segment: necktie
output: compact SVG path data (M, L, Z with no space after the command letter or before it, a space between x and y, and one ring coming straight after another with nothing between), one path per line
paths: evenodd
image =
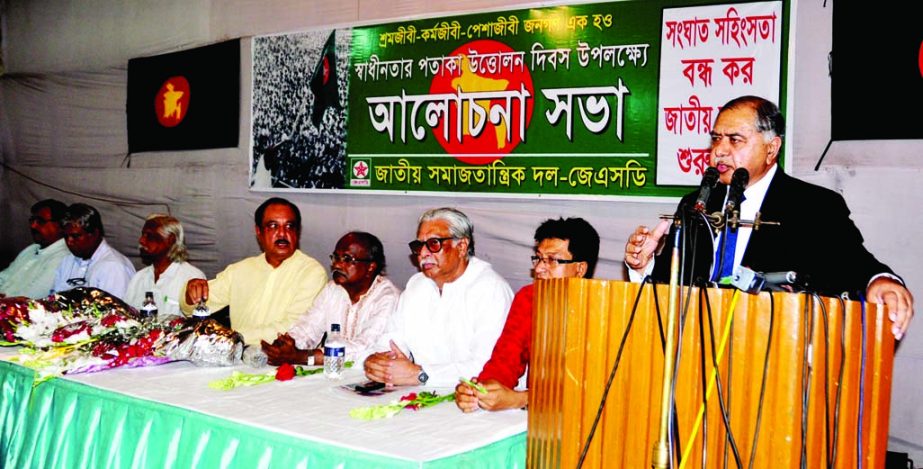
M720 236L719 245L715 253L715 267L712 281L718 282L721 278L731 275L733 268L737 238L738 233L736 229L732 230L727 226Z
M723 278L732 274L734 265L738 231L739 227L732 229L726 225L720 237L718 248L715 253L714 265L715 267L712 281L716 282ZM742 193L738 207L743 203L745 197Z

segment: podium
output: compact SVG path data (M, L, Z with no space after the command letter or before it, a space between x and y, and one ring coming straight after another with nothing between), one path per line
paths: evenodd
M883 468L887 446L894 341L884 306L811 295L788 293L747 294L730 289L682 288L678 291L684 303L677 316L678 346L674 390L673 467L703 468L718 468L743 466L761 468L834 467ZM556 279L536 282L532 350L529 374L528 468L577 467L621 346L621 356L582 468L651 468L652 450L659 436L664 359L663 335L667 326L669 288L616 281L577 279Z

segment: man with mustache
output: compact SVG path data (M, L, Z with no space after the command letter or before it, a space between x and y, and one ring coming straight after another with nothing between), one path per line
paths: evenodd
M421 271L410 278L385 333L375 348L381 352L372 354L364 363L366 376L371 380L388 385L415 385L454 386L460 376L473 376L484 366L503 327L513 294L507 282L486 262L474 256L474 227L465 214L453 208L439 208L424 212L419 221L416 239L408 244Z
M740 207L740 219L753 220L759 211L762 220L780 222L780 226L765 225L758 230L742 225L737 231L733 253L718 248L727 229L712 243L709 232L698 232L694 266L691 254L686 256L684 270L693 283L724 277L736 267L742 265L761 272L793 271L808 276L812 290L828 296L850 295L854 299L863 294L870 302L887 305L894 335L898 340L903 336L913 315L913 298L901 279L887 266L879 261L864 247L862 235L849 216L849 211L842 196L828 189L810 184L787 175L777 165L785 129L784 117L774 103L756 96L743 96L730 101L721 108L711 132L710 164L718 170L720 183L711 193L705 210L708 214L722 209L734 171L744 167L750 175ZM673 236L664 236L671 223L663 220L653 231L641 225L629 238L625 250L625 261L633 281L648 275L660 282L668 282ZM697 195L697 190L682 199L677 213L693 205ZM662 237L665 241L664 249L654 256ZM686 227L688 237L693 228Z
M327 280L326 271L320 263L303 253L299 248L302 220L299 208L286 199L274 197L264 201L254 213L255 235L263 253L230 265L211 280L191 279L182 294L181 310L188 315L202 299L213 313L229 305L231 327L242 334L246 344L259 344L261 340L273 340L279 333L289 330L299 316L309 308Z
M61 261L69 252L64 240L62 223L67 207L64 203L53 199L47 199L35 203L31 208L29 223L31 233L34 243L26 247L7 268L0 273L0 298L7 296L19 296L31 298L41 298L51 294L56 270Z
M204 279L205 275L202 271L187 262L188 254L184 240L184 230L178 219L168 215L155 213L147 217L139 239L139 254L146 267L136 273L129 283L124 299L128 304L136 308L141 308L146 292L152 292L159 316L181 315L179 308L180 292L191 278Z
M262 347L268 358L268 363L275 366L285 363L315 365L322 365L324 357L322 339L332 324L341 324L341 337L346 341L346 361L362 362L369 354L371 347L377 342L398 302L401 290L384 275L385 259L382 242L372 234L356 231L345 234L337 243L334 252L330 255L332 278L318 295L313 304L298 320L288 333L281 335L271 344L263 340Z
M105 233L100 214L94 207L81 203L76 203L69 206L62 223L65 242L70 252L63 259L57 269L53 289L56 293L78 287L91 287L100 289L114 296L122 298L132 277L135 273L135 268L129 259L110 245L105 238Z

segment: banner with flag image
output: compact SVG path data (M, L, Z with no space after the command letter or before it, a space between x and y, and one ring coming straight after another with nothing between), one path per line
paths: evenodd
M252 143L250 187L255 190L278 188L287 189L320 189L343 188L346 180L346 110L351 29L332 30L328 29L287 34L255 37L253 41Z
M128 69L127 122L129 152L206 149L207 148L238 147L239 135L240 39L178 52L129 60Z
M322 54L314 69L310 83L310 87L314 97L314 101L311 119L315 127L319 127L324 113L328 107L340 108L337 79L336 64L335 29L330 34L324 46Z

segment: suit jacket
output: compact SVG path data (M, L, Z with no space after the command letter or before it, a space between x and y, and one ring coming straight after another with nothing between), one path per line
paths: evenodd
M799 180L784 173L780 168L774 175L759 211L761 220L779 222L781 226L763 225L752 233L740 264L759 272L793 271L808 276L811 290L826 295L864 293L871 278L880 273L894 273L889 267L879 261L864 247L862 235L849 216L850 212L843 198L834 191ZM708 277L714 259L711 238L702 222L686 215L685 225L682 280L683 284L702 284ZM669 282L669 268L675 227L667 238L664 248L657 256L652 278L659 282ZM712 192L707 204L708 214L721 210L727 187L720 183ZM695 191L682 198L676 214L682 216L694 202L699 191Z

